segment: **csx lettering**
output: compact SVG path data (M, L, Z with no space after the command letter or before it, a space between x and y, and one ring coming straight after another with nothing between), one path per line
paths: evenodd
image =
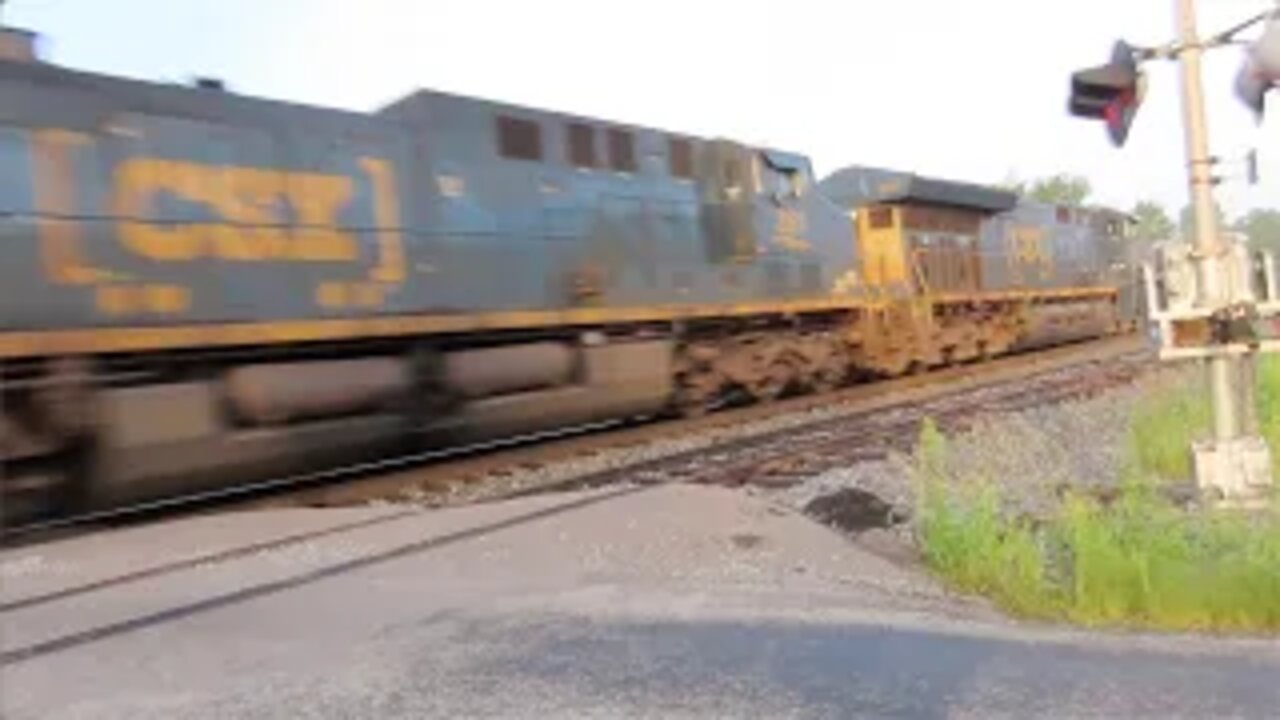
M358 259L358 245L351 235L335 227L339 212L353 197L353 180L347 176L292 172L251 167L213 166L154 158L134 158L118 166L114 179L114 211L119 218L120 241L134 253L158 261L178 262L209 258L237 261L289 261L348 262ZM205 206L218 220L206 222L151 222L153 204L162 193L180 200ZM285 203L294 212L293 227L286 227Z
M1020 262L1031 263L1044 262L1048 259L1044 246L1044 234L1041 229L1030 227L1014 227L1012 235L1014 255Z
M807 228L806 217L800 212L793 210L786 209L778 211L777 222L777 234L785 236L797 236L804 233Z
M811 246L802 236L808 227L805 215L797 210L789 209L782 209L778 211L775 229L774 242L786 249L796 251L808 250Z
M1020 265L1029 266L1043 278L1049 277L1052 271L1053 259L1046 245L1045 231L1041 228L1026 226L1017 226L1012 229L1011 238L1012 252L1013 258Z

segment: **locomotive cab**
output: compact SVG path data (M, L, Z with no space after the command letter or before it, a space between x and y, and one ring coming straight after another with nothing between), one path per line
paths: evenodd
M977 242L978 232L986 213L979 210L924 203L907 203L874 204L858 213L858 227L865 259L864 280L868 286L889 289L899 288L914 295L923 294L978 291L981 286L981 267Z
M863 279L867 286L892 296L973 293L984 288L980 243L982 226L990 216L1013 207L1017 198L1011 193L974 185L872 169L848 168L837 173L823 183L831 195L852 209L856 217L863 268Z

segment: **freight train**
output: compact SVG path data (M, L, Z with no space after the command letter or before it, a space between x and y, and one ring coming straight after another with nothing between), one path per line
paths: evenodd
M36 57L28 35L7 29L0 44L0 454L6 518L106 507L441 446L613 419L703 413L735 401L758 401L1119 331L1133 318L1124 214L1038 205L997 189L872 168L847 167L820 181L802 154L423 90L367 114L240 96L209 80L186 86L108 77L55 66Z

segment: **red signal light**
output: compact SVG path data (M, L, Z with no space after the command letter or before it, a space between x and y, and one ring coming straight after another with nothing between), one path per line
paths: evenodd
M1137 66L1137 50L1123 41L1118 41L1113 49L1111 61L1104 65L1075 72L1072 77L1069 111L1075 116L1103 120L1107 127L1109 137L1115 145L1122 146L1125 142L1131 125L1142 102L1145 84L1145 76Z
M1108 126L1114 126L1120 123L1124 112L1132 102L1134 95L1132 92L1126 91L1119 96L1114 100L1107 104L1104 110L1104 119Z
M1126 89L1104 108L1104 121L1107 127L1110 138L1116 145L1121 146L1126 142L1127 136L1138 106L1138 94L1135 89Z

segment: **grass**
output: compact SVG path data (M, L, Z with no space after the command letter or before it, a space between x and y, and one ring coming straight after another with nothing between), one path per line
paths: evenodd
M1126 473L1133 476L1175 481L1191 480L1193 471L1189 448L1193 439L1206 437L1211 433L1212 415L1206 387L1202 380L1193 377L1192 381L1161 389L1143 398L1134 409L1129 431ZM1260 433L1271 447L1280 449L1280 356L1263 356L1259 361L1257 373L1257 414ZM1272 456L1280 471L1280 451Z
M1135 406L1130 422L1126 462L1126 473L1138 476L1152 477L1178 481L1191 479L1193 470L1190 447L1192 439L1206 436L1211 431L1212 415L1207 393L1202 383L1193 383L1173 386L1145 396Z
M1257 408L1260 433L1272 448L1280 448L1280 356L1266 355L1259 361L1257 375Z
M1070 621L1093 626L1117 625L1160 629L1258 632L1280 630L1280 512L1275 509L1254 514L1189 510L1174 506L1150 483L1130 480L1108 505L1085 495L1068 495L1050 511L1033 519L1013 513L997 486L980 478L957 478L949 469L947 440L927 421L921 433L915 471L918 488L917 532L927 563L953 587L989 596L1004 609L1022 616ZM1185 434L1186 426L1139 411L1138 421ZM1144 456L1150 467L1179 469L1169 454ZM1180 404L1178 417L1188 424L1202 420L1195 412Z

